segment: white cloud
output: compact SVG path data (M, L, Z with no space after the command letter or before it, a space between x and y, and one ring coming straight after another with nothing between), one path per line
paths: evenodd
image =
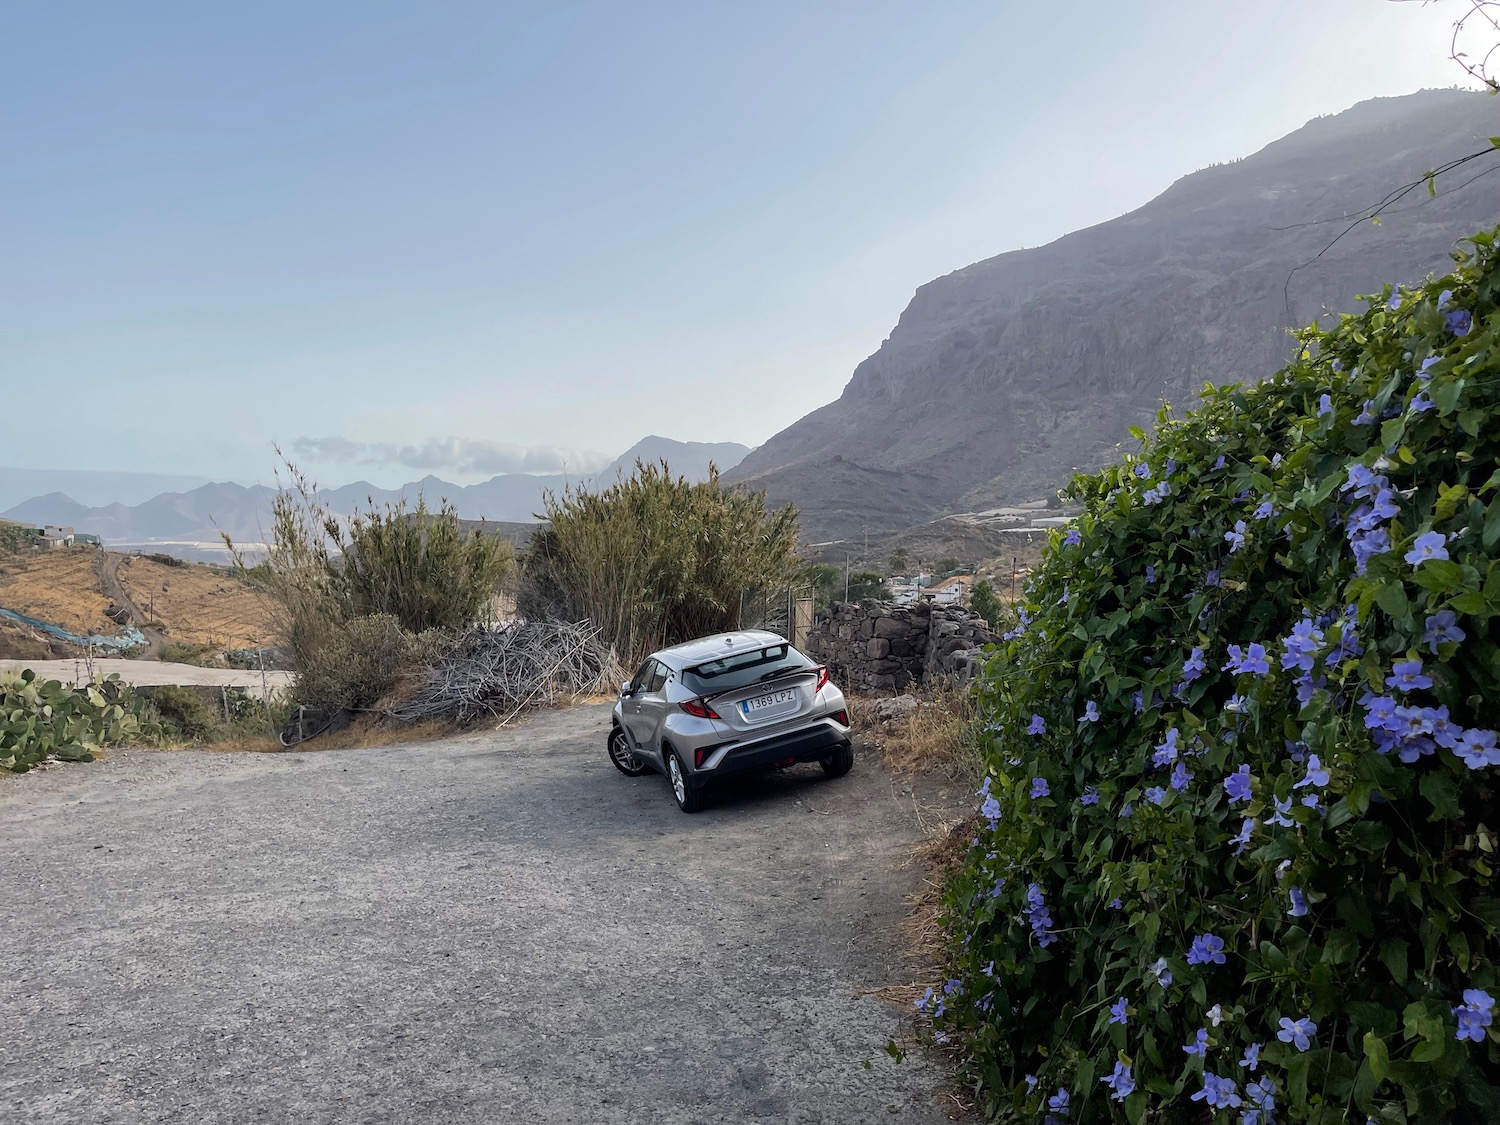
M401 444L389 442L356 442L343 437L331 436L319 438L299 437L291 443L290 449L294 456L317 462L368 465L399 465L423 472L445 472L457 475L588 473L604 468L614 459L607 454L550 446L524 447L508 443L453 437L428 440L419 444Z

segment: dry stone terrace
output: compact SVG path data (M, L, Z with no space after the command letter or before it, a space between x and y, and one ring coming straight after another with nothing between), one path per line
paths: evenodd
M956 607L938 607L926 602L906 606L869 599L858 603L838 603L811 630L804 645L808 655L827 664L835 680L848 691L867 692L901 690L914 684L925 685L944 679L968 680L977 668L983 646L999 640L980 616Z

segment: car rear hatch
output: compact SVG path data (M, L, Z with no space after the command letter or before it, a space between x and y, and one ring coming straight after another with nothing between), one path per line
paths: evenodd
M816 709L816 694L827 678L826 672L784 641L726 655L683 670L683 685L698 694L703 704L710 706L724 727L740 737L761 735L811 715Z

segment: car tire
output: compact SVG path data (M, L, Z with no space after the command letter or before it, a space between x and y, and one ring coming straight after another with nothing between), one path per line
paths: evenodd
M668 780L675 800L681 811L689 814L697 812L701 807L701 793L691 785L686 769L676 751L667 746L665 753Z
M833 753L828 757L821 759L820 764L825 773L830 777L834 778L843 776L851 770L854 760L854 755L852 743L845 741L834 748Z
M607 746L609 758L618 770L627 776L634 777L639 776L648 771L648 766L639 760L631 750L624 730L618 726L614 726L610 733Z

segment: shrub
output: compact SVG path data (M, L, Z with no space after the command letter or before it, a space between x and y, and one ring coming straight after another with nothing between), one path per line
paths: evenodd
M986 579L981 579L973 585L971 592L971 609L984 619L991 629L996 629L1009 616L1007 608L994 589L993 585Z
M188 565L186 561L175 556L160 552L153 552L145 555L145 558L163 565L174 568L183 568Z
M201 692L186 687L172 686L160 686L150 691L149 700L157 715L177 733L191 740L206 739L224 728L223 714L206 700Z
M65 687L58 681L39 681L29 668L13 679L0 678L0 769L21 773L51 757L67 761L91 761L99 749L134 742L151 742L159 739L159 727L141 720L141 704L115 676L78 688Z
M573 487L544 499L549 525L536 532L528 544L519 608L528 617L590 622L628 660L662 645L738 627L742 597L747 593L787 587L797 569L797 513L793 506L767 513L764 494L723 488L712 468L708 480L695 483L671 475L667 463L649 464L637 461L635 474L599 491Z
M464 531L456 511L445 501L435 513L421 500L409 511L402 501L379 510L373 504L345 521L318 499L315 488L290 464L291 487L281 490L272 502L273 538L267 557L253 567L236 551L237 570L273 594L276 604L273 621L281 649L296 672L295 702L325 707L367 707L388 693L402 677L403 663L418 660L444 638L491 617L496 597L514 569L513 549L505 539Z
M1492 234L1479 236L1453 276L1381 297L1330 331L1303 330L1299 358L1256 388L1206 389L1202 408L1181 422L1164 415L1140 454L1071 486L1085 513L1053 546L1029 588L1027 608L981 686L991 733L980 831L945 900L958 951L956 977L924 1003L942 1033L959 1037L992 1116L1032 1121L1389 1122L1500 1121L1500 1035L1491 1025L1500 914L1495 884L1495 701L1500 688L1500 278Z

